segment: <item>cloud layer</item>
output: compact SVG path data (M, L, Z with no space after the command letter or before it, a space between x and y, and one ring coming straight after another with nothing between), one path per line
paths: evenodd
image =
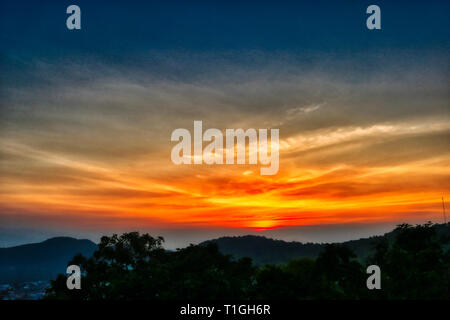
M320 62L309 65L290 56L277 57L251 52L242 55L258 61L251 65L221 60L215 56L186 57L157 55L149 61L159 61L159 68L176 68L177 72L156 72L148 60L139 69L96 63L48 64L36 61L23 74L33 74L37 80L3 88L0 124L0 219L35 216L43 219L29 219L31 225L44 225L51 221L57 225L115 227L119 225L164 228L181 227L249 228L260 230L281 227L324 224L375 223L390 221L421 221L441 219L440 199L450 188L448 62L443 69L440 59L414 61L409 58L388 60L380 70L371 70L369 77L364 67L348 70L349 62L324 62L331 67L327 71ZM193 120L202 120L204 128L280 128L280 172L274 177L260 177L258 167L248 165L176 166L170 161L170 133L178 127L192 130ZM182 61L189 66L174 67ZM374 55L373 61L385 61Z

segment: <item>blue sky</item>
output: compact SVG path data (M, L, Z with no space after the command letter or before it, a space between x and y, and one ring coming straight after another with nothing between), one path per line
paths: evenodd
M381 50L425 50L448 49L450 32L448 14L450 7L449 1L377 1L382 13L382 31L368 31L365 26L366 15L365 10L374 1L136 1L1 1L2 55L20 54L25 57L46 58L76 57L80 55L97 56L108 60L125 59L134 54L141 55L148 50L170 50L196 52L216 52L232 50L286 51L298 54L310 52L325 52L338 55ZM82 31L68 31L65 25L66 7L71 4L79 5L82 12Z

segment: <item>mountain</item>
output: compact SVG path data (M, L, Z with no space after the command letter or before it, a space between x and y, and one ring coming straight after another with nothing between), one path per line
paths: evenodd
M261 236L245 235L247 236L227 237L223 237L203 242L200 245L212 242L216 243L222 253L232 255L236 258L249 257L253 260L256 265L273 264L277 264L286 263L291 260L305 257L310 258L316 258L326 244L293 242L288 242L281 240L275 240ZM381 236L376 236L343 242L342 244L348 246L357 255L358 259L362 262L370 255L376 242L384 238L391 242L393 240L396 231L392 231ZM436 225L436 231L439 236L450 236L450 223L444 224Z
M58 273L65 273L67 264L76 254L80 253L89 258L97 248L96 244L89 240L80 240L68 237L56 237L42 242L7 248L0 248L0 283L10 283L54 279ZM201 245L211 242L217 243L220 251L225 254L231 254L236 258L251 257L256 265L285 263L296 258L308 257L312 258L317 257L326 244L311 243L289 242L258 236L247 235L239 237L226 237L205 241ZM377 236L344 242L343 244L351 248L357 255L361 263L370 254L374 243L384 237L391 242L395 235L395 230L382 236ZM450 237L450 223L435 226L438 234ZM448 244L446 250L450 249Z
M4 282L7 283L43 280L48 280L54 278L59 273L65 273L67 264L76 254L80 253L87 257L91 256L97 248L96 244L89 240L80 240L68 237L55 237L39 243L35 243L6 248L0 248L0 283Z

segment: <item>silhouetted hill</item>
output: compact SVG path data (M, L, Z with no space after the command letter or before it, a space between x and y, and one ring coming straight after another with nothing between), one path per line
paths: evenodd
M42 242L7 248L0 248L0 283L7 283L54 279L58 273L65 273L67 264L76 254L80 253L89 258L98 247L91 240L79 240L68 237L56 237ZM317 256L326 244L311 243L289 242L258 236L247 235L239 237L224 237L203 242L202 244L213 242L217 243L220 251L225 254L230 254L237 258L251 257L256 265L285 263L296 258L308 257L313 258ZM390 242L394 237L394 232L389 232L382 236L378 236L349 241L343 243L352 249L362 262L371 252L374 242L385 236ZM450 237L450 223L446 224L436 225L437 232L441 235L446 235Z
M80 253L89 258L97 248L96 244L89 240L80 240L68 237L55 237L39 243L35 243L6 248L0 248L0 283L5 282L9 283L16 282L42 280L48 280L54 278L59 273L65 273L67 262L71 260L76 254Z
M224 237L203 242L202 244L213 242L217 243L220 251L225 254L230 254L237 258L248 257L252 258L255 264L259 265L268 264L275 264L286 263L293 259L306 257L313 258L317 257L321 250L322 250L326 244L293 242L288 242L281 240L276 240L260 236L246 235L248 236ZM382 236L377 236L348 241L341 243L348 246L358 257L359 261L364 261L367 256L372 252L374 244L382 238L386 238L391 242L396 234L392 231ZM437 232L440 236L445 234L450 237L450 223L444 224L436 225Z

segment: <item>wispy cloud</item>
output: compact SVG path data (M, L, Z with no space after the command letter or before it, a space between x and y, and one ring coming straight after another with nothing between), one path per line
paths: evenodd
M449 126L447 77L437 68L419 65L400 76L370 76L311 69L293 64L290 69L272 61L267 67L248 67L244 71L232 64L215 65L201 74L164 78L144 67L135 74L123 74L120 69L78 66L77 81L60 79L71 70L40 66L38 74L47 76L48 85L34 84L13 89L4 88L0 135L0 218L9 212L46 217L59 216L58 223L88 220L116 225L119 218L142 225L208 226L242 228L265 228L296 225L388 221L403 217L426 219L441 214L437 203L441 194L449 190ZM260 169L250 166L174 166L170 159L170 133L177 128L192 128L194 120L202 120L205 128L280 128L280 172L274 177L264 177L254 173Z

